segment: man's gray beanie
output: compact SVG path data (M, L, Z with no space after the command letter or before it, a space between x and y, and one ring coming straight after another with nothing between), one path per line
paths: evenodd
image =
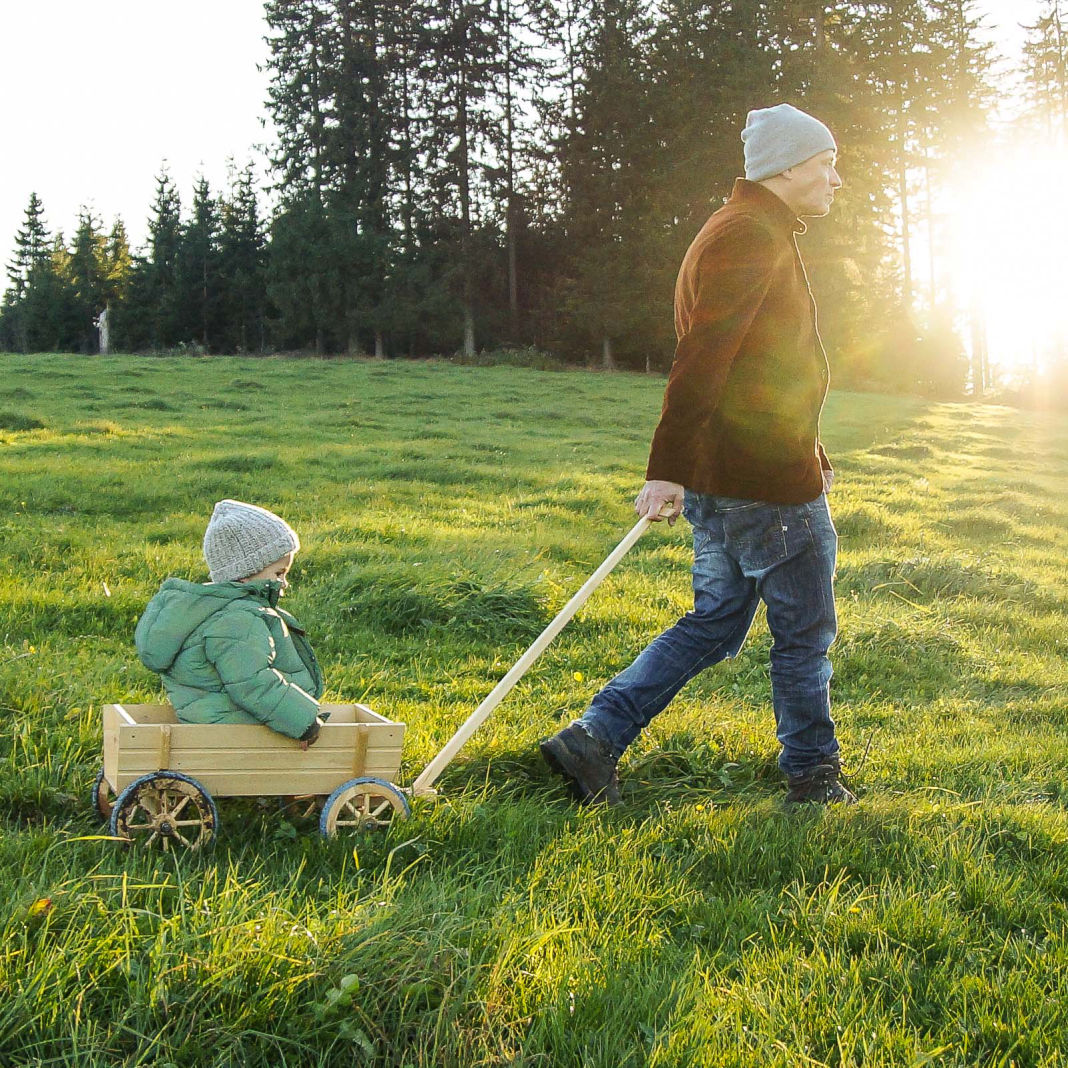
M786 103L769 108L750 111L741 138L744 143L745 177L751 181L761 181L802 163L828 149L837 151L837 145L828 127L817 119Z
M216 504L204 536L203 553L209 568L212 582L236 581L257 573L272 563L299 549L300 545L296 532L277 515L261 507L230 499L224 499Z

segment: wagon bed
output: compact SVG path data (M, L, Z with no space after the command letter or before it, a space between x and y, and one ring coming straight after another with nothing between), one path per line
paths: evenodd
M399 772L405 724L388 720L361 704L323 704L320 710L329 715L315 744L303 750L299 742L261 725L179 723L170 704L110 704L103 707L103 765L93 789L93 803L118 837L197 847L213 838L218 820L214 797L278 797L320 799L303 807L310 813L322 803L320 830L328 836L340 829L382 826L393 814L406 815L409 808L402 792L390 781Z
M361 704L325 704L320 707L329 716L316 743L303 752L298 742L261 725L206 724L179 723L170 704L112 704L103 706L103 776L116 795L141 775L169 769L195 778L216 797L327 794L346 781L360 775L393 780L400 769L404 724L390 721Z

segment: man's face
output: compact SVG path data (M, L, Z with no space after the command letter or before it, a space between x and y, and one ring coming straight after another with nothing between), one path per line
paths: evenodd
M836 191L843 183L835 168L837 154L832 150L827 150L784 172L784 176L788 179L784 198L798 217L821 217L828 214Z

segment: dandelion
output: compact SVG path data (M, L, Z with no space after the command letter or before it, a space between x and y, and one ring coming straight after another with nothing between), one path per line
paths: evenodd
M53 901L51 897L44 897L36 900L30 905L27 911L28 918L33 919L40 919L49 913L53 907Z
M579 671L575 671L573 674L573 678L575 681L580 683L584 681L584 677L583 673Z

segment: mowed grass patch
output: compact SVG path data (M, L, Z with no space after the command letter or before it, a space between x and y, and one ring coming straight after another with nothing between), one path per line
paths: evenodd
M158 680L136 662L131 635L141 608L167 575L205 579L199 543L214 501L229 495L281 512L303 539L287 606L310 628L333 700L361 700L408 727L400 783L409 783L628 529L664 384L662 378L409 362L0 356L0 712L0 1065L576 1065L1061 1065L1068 1036L1062 989L1068 974L1068 666L1063 572L1068 524L1068 434L1059 418L996 407L834 393L822 433L839 475L831 502L841 537L834 711L862 804L850 810L788 814L781 810L762 614L739 657L695 679L628 753L621 768L625 806L612 812L576 810L536 755L536 741L581 712L591 693L688 607L689 549L685 523L648 533L441 778L442 797L381 834L329 842L256 802L221 802L222 834L208 854L160 859L102 841L87 798L100 758L100 705L158 698Z

